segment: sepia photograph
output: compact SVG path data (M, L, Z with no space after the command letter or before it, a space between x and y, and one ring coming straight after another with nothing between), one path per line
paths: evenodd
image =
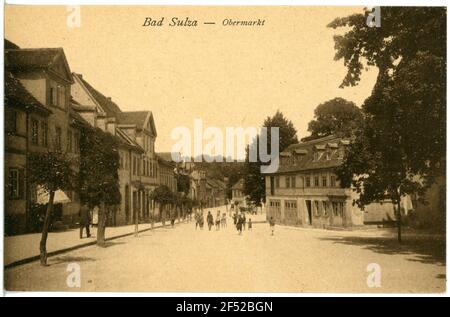
M446 294L446 182L447 8L443 6L337 6L63 5L4 4L3 139L3 294L97 292L162 294L297 294ZM272 302L247 302L241 307L225 302L218 307L195 305L180 299L175 311L272 311Z

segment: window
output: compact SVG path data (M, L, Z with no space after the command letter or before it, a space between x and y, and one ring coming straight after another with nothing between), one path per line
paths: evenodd
M291 180L289 176L286 176L285 179L286 188L290 188L291 187L290 180Z
M50 103L52 106L56 106L57 104L57 92L55 87L51 87L50 90Z
M24 171L23 169L11 168L9 171L9 198L12 199L19 199L23 197L23 187L24 175Z
M275 179L275 188L279 188L280 187L279 176L276 176Z
M305 186L307 187L311 187L311 179L308 175L305 179Z
M315 176L314 179L314 185L315 187L319 187L320 186L319 181L319 176Z
M58 105L64 108L65 106L65 87L63 86L58 86L57 89L58 96L57 105Z
M333 174L331 177L330 175L330 186L332 187L336 187L336 178Z
M133 175L136 175L136 157L133 156L133 164L132 162L133 166L132 167L133 171Z
M62 148L62 131L60 127L55 127L55 147L57 150L61 150Z
M5 112L5 124L6 132L9 133L16 133L17 131L17 122L18 114L16 111L9 109L8 108Z
M327 187L327 176L322 176L322 187Z
M46 122L42 122L41 124L42 136L42 145L46 147L48 146L48 124Z
M73 145L72 142L73 138L73 134L71 130L68 130L67 135L67 152L70 152L71 153L73 149Z
M38 145L39 143L39 123L37 120L33 119L31 121L31 140L32 144Z
M296 188L296 178L297 177L293 176L291 178L291 186L292 188Z
M326 160L331 160L331 153L332 152L328 151L326 153Z

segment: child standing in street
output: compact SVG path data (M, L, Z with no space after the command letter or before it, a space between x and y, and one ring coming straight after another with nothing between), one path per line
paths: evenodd
M269 221L270 226L271 230L271 234L273 237L274 233L275 221L273 217L271 217Z

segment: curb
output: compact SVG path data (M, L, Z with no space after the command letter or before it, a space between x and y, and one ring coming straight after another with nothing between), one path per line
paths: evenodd
M80 244L74 246L53 251L47 253L47 258L57 255L71 251L98 244L96 240ZM40 255L30 257L26 258L4 265L4 270L8 269L35 261L40 260ZM120 238L126 237L135 234L134 230L133 232L122 234L116 236L110 237L105 239L105 242ZM169 226L170 228L170 224L164 226L160 225L140 230L137 231L140 233L148 231L159 228L163 228Z

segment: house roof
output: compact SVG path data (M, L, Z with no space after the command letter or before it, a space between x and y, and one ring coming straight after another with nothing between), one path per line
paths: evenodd
M159 163L163 163L161 164L171 167L175 167L176 165L171 159L170 157L170 160L166 160L162 155L161 157L161 153L156 153L156 157Z
M53 112L41 103L30 93L26 89L17 78L14 77L10 72L6 71L5 74L5 85L4 104L7 106L13 106L18 107L25 111L29 111L36 112L40 113L44 115L48 115Z
M5 49L5 67L10 70L15 71L45 70L51 70L55 72L58 72L56 65L58 61L62 61L66 78L64 79L71 83L74 81L72 80L70 68L66 59L63 48L32 48L30 49Z
M134 124L138 127L142 127L143 126L149 111L130 111L126 112L123 112L118 115L118 120L120 124Z
M20 47L14 43L8 40L9 39L4 39L4 49L19 49Z
M283 151L288 152L292 152L296 158L293 162L281 163L276 173L273 174L310 170L329 168L340 166L343 162L339 158L339 154L337 150L338 145L343 146L348 145L348 140L343 140L340 138L333 135L292 145ZM313 156L316 151L323 155L318 158ZM327 159L326 152L328 148L330 151L330 159Z
M159 156L163 159L170 162L174 162L173 158L172 157L172 152L158 152L157 155Z
M69 115L72 121L71 123L76 124L80 124L86 126L90 126L90 124L74 109L71 104L69 108Z
M144 152L144 149L136 142L125 133L118 128L116 128L116 136L121 140L120 144L126 146L131 147L136 150L140 152Z
M79 80L79 81L85 88L98 104L106 114L108 116L116 116L122 112L119 106L114 102L113 102L111 98L107 97L101 93L85 80L81 74L72 73L73 77Z

